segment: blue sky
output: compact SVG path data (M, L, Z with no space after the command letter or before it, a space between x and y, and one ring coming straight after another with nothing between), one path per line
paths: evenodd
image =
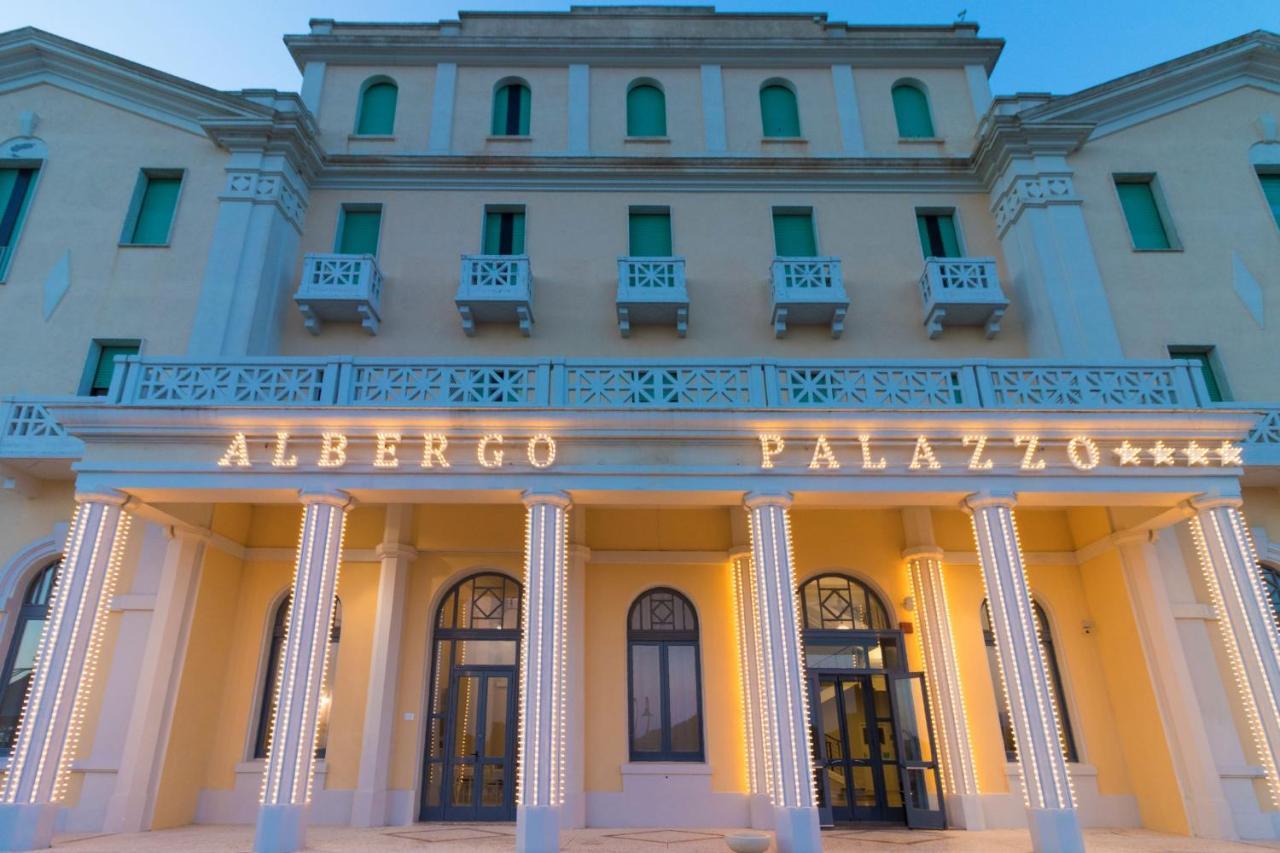
M721 11L823 11L833 20L871 24L902 23L948 23L967 9L967 20L981 23L983 35L1006 38L1007 46L991 82L996 93L1031 91L1072 92L1256 29L1280 30L1280 0L826 0L726 0L715 4ZM264 87L296 91L301 79L281 40L282 34L305 32L311 16L355 20L436 20L456 17L457 10L567 10L569 3L550 0L465 0L461 3L442 0L271 0L44 0L38 3L0 0L0 32L30 24L182 77L221 89ZM586 0L599 5L627 5L609 0Z

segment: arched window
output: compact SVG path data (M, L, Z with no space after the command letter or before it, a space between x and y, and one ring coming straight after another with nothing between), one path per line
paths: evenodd
M633 603L628 616L629 716L630 757L632 761L702 761L704 756L702 730L702 707L698 620L692 604L680 593L668 588L656 588L644 593Z
M1263 588L1276 619L1280 622L1280 570L1265 564L1259 564Z
M667 133L664 92L655 84L647 81L632 84L627 93L626 105L627 109L627 135L631 137L665 137Z
M885 607L877 595L862 582L844 575L827 574L810 579L800 587L800 596L805 630L890 630L889 621Z
M530 134L531 96L529 87L521 82L509 82L499 86L495 91L491 133L495 136L526 136Z
M892 87L892 99L899 136L903 138L932 138L935 134L927 96L920 85L910 82L899 82Z
M58 563L54 562L41 569L28 584L20 607L0 680L0 754L9 755L20 720L38 645L48 613L48 603L57 573Z
M268 648L267 664L259 691L259 703L254 751L254 758L266 758L271 733L272 713L277 699L279 683L279 670L286 631L291 597L286 595L278 605L274 614ZM327 649L328 663L325 682L322 686L317 725L316 758L325 758L326 752L333 686L336 673L338 648L341 635L342 609L340 600L335 599L333 620Z
M356 135L393 135L398 93L398 88L394 82L386 78L373 78L362 86L357 117Z
M799 137L801 133L796 97L791 87L781 82L770 82L762 87L759 94L763 132L764 137Z
M1064 698L1061 676L1049 623L1042 607L1036 602L1034 606L1043 655L1049 670L1054 703L1062 731L1064 753L1068 762L1076 762L1078 758L1071 724ZM1001 673L988 602L984 601L981 607L981 619L991 678L996 696L996 701L1007 760L1012 762L1017 760L1017 747L1008 710L1003 696Z

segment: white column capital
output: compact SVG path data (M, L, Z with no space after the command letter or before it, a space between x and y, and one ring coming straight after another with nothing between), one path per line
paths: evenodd
M75 501L80 504L91 503L119 506L124 506L129 500L129 495L119 490L110 488L101 489L77 490L75 494Z
M1190 507L1197 512L1212 510L1225 507L1238 509L1242 507L1243 501L1241 494L1221 493L1204 493L1190 498L1187 502Z
M728 550L728 556L731 562L741 559L751 559L751 547L748 545L737 545Z
M375 554L379 560L391 558L409 561L415 560L419 555L418 549L410 545L390 542L382 542L375 547Z
M521 499L526 508L541 505L551 505L567 510L572 504L571 496L566 492L559 490L545 490L532 489L522 492Z
M964 500L964 508L971 512L992 507L1001 507L1013 509L1017 503L1015 494L1011 491L989 491L985 490L968 495Z
M764 491L754 491L746 494L743 499L744 506L748 509L754 509L766 506L779 506L783 508L790 508L793 502L793 496L791 492L787 491L768 492Z
M908 560L923 558L933 558L941 561L944 556L944 550L940 547L936 545L921 545L907 548L902 551L901 555L903 559Z
M1111 538L1112 543L1117 547L1136 545L1154 544L1158 537L1158 531L1151 529L1143 529L1139 528L1125 530L1114 534Z
M354 500L350 494L342 490L332 489L300 489L299 494L299 500L305 506L320 504L332 506L341 509L346 509L354 504Z

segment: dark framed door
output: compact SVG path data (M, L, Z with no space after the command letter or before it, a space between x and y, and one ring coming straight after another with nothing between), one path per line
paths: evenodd
M818 775L821 823L829 825L839 822L901 822L905 820L898 759L900 748L894 727L893 706L887 674L842 674L820 673L811 677L811 695L816 696L814 715L818 735L815 739L815 768Z
M443 820L505 821L514 819L516 679L515 667L455 667L450 676L450 703L446 717L443 812Z
M945 827L946 821L935 748L934 732L923 673L897 673L889 675L890 691L894 717L901 723L896 727L897 749L900 760L903 799L907 822L910 827L939 829Z

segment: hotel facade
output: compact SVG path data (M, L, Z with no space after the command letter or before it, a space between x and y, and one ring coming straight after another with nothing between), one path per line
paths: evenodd
M578 7L567 13L471 13L430 25L317 21L285 42L302 75L301 92L215 91L32 28L0 35L0 743L0 849L44 848L55 832L133 832L197 823L254 823L256 851L301 849L307 825L515 820L519 851L552 851L567 827L749 827L776 831L780 851L820 851L823 827L865 823L974 830L1027 826L1036 851L1083 850L1081 827L1138 827L1211 839L1280 839L1280 387L1275 333L1280 303L1280 36L1259 31L1073 94L993 96L987 81L1004 45L966 22L934 27L855 27L810 14L727 14L700 7Z

